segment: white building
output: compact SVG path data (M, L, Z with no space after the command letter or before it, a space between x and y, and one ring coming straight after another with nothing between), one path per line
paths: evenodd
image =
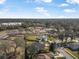
M22 23L20 22L12 22L8 23L1 23L1 25L9 26L12 25L10 26L15 25L22 25Z

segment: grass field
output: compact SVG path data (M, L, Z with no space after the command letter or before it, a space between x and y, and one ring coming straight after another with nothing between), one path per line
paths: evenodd
M35 39L39 37L34 35L29 35L28 37L27 35L27 40L30 40L28 41L33 40L33 41L36 40L38 39Z
M6 31L0 31L0 35L8 34L6 32Z

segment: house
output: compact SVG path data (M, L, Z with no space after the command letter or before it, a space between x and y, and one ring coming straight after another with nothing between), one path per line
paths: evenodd
M68 45L67 43L67 48L72 49L70 50L77 51L79 48L79 43L69 43Z
M2 40L3 39L7 39L9 37L6 33L6 35L0 35L0 39Z

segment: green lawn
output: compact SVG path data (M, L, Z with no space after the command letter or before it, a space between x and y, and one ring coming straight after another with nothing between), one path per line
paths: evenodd
M38 36L32 35L28 35L26 38L27 42L26 40L27 47L28 46L30 45L38 39L35 39L39 37Z
M52 37L48 37L49 42L50 41L54 40L54 38Z
M30 40L28 41L33 40L33 41L36 40L38 39L35 39L39 37L34 35L29 35L28 37L27 35L27 40Z

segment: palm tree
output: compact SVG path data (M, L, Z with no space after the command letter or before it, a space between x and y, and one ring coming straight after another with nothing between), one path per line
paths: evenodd
M14 41L16 45L14 48L15 48L14 54L15 56L18 48L18 47L22 47L20 48L23 49L23 52L21 51L24 55L25 53L25 43L24 39L18 38L18 36L15 40L14 38ZM24 58L26 56L21 57Z
M9 42L10 41L7 41L1 40L0 48L2 51L3 53L4 51L4 56L6 59L10 56L8 56L9 50L10 45L11 46ZM0 50L0 52L1 52L1 51Z

